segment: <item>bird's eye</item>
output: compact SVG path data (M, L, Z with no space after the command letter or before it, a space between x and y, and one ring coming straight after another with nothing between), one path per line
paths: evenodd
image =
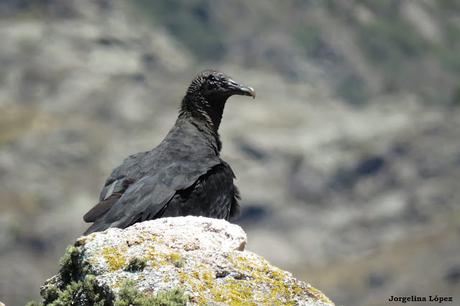
M212 75L207 79L211 82L216 82L217 80L218 79L214 76Z

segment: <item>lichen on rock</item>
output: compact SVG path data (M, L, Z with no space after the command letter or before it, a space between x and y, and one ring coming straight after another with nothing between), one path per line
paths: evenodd
M79 238L74 246L69 247L62 260L60 273L46 282L41 291L44 305L201 305L205 304L224 305L335 305L318 290L303 282L296 279L289 273L273 266L260 256L244 250L246 243L246 234L240 227L223 220L188 216L190 217L165 218L136 224L126 229L111 229Z

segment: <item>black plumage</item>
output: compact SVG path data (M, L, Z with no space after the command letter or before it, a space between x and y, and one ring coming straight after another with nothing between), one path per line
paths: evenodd
M83 216L86 222L94 222L84 234L105 230L110 227L125 228L137 222L164 217L192 215L229 219L238 213L239 192L233 181L235 177L229 165L220 158L221 143L218 132L226 100L233 95L245 95L255 97L254 89L238 84L226 75L217 71L207 70L197 75L190 85L182 102L176 123L161 143L150 151L134 154L125 159L123 163L112 172L100 194L100 202Z

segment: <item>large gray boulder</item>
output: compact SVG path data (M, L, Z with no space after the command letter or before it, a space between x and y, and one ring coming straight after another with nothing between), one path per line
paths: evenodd
M244 250L247 241L245 232L238 226L223 220L188 216L190 217L165 218L136 224L126 229L111 229L79 238L62 259L60 273L47 281L42 288L43 304L61 305L244 305L334 305L325 295L305 282L297 280L289 273L271 265L261 256Z

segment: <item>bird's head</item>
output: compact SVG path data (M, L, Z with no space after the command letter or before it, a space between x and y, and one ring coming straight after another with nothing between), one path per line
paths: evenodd
M250 96L255 98L255 92L253 88L244 85L234 81L232 78L225 74L217 71L211 70L205 70L197 75L190 85L189 90L196 91L198 90L201 95L210 101L215 100L227 100L230 96L237 95Z
M230 96L237 95L250 96L255 98L256 94L253 88L246 86L235 81L230 77L224 73L213 70L205 70L198 74L191 83L188 89L182 104L182 111L186 110L195 117L204 115L213 122L216 128L219 126L225 103Z

